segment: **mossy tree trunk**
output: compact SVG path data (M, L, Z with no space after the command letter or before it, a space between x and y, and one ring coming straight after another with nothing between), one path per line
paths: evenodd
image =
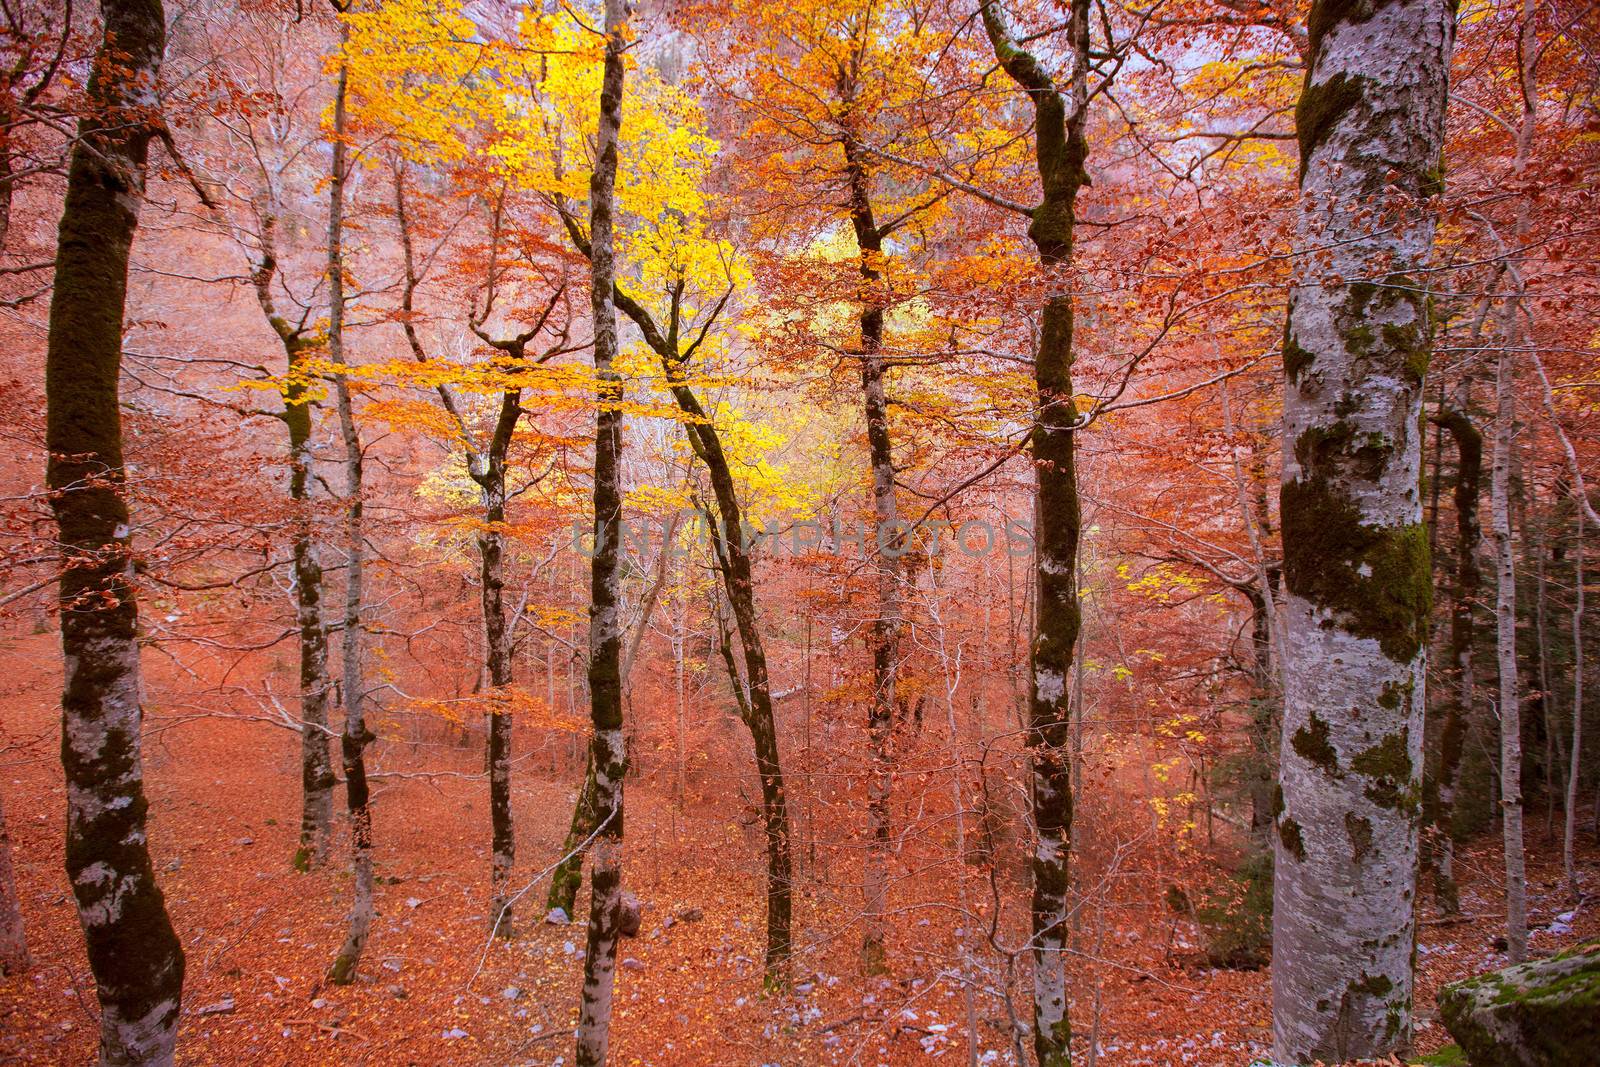
M1477 552L1482 535L1478 514L1482 459L1482 435L1465 413L1465 402L1456 409L1442 412L1433 420L1450 433L1457 449L1458 464L1453 495L1457 526L1457 550L1447 660L1452 684L1446 689L1439 740L1439 765L1432 790L1430 818L1433 837L1430 850L1435 899L1446 915L1459 912L1459 893L1454 873L1454 808L1462 755L1476 695L1472 656L1476 638L1475 606L1482 582Z
M308 334L309 311L294 325L278 313L272 290L277 270L276 247L277 210L269 204L260 211L260 257L252 268L252 281L262 312L282 344L286 358L284 409L279 415L288 435L289 493L293 513L292 562L300 670L301 772L302 787L300 840L292 865L303 871L326 863L330 851L333 793L337 780L332 768L328 711L332 689L328 660L328 642L322 607L324 580L319 540L312 511L311 486L314 466L312 401L307 391L311 380L305 365L317 353L316 339Z
M1000 4L988 0L981 6L985 29L1000 65L1029 98L1035 117L1035 155L1043 193L1028 230L1047 276L1048 287L1035 356L1036 413L1031 442L1037 486L1035 576L1036 598L1027 740L1032 766L1031 797L1036 839L1032 862L1032 915L1034 1050L1040 1067L1059 1067L1071 1062L1071 1032L1066 970L1073 805L1069 676L1082 623L1077 586L1077 560L1081 521L1075 466L1076 409L1072 381L1075 320L1071 289L1077 193L1088 183L1086 137L1090 37L1088 0L1072 0L1067 32L1073 72L1064 94L1042 63L1013 39Z
M590 181L590 218L591 302L594 343L593 359L598 381L593 488L594 505L589 678L593 735L591 741L595 818L590 878L591 898L575 1059L578 1067L598 1067L606 1062L622 901L625 756L621 674L622 630L620 611L621 518L622 382L612 364L618 353L618 331L614 297L615 275L614 212L624 78L624 62L630 7L626 0L605 0L604 27L606 42L593 170Z
M1275 1057L1286 1062L1382 1057L1410 1045L1425 661L1431 594L1427 530L1422 520L1422 389L1431 346L1430 310L1421 277L1431 254L1435 222L1427 199L1437 191L1453 24L1448 0L1316 0L1309 15L1308 67L1296 115L1301 157L1297 271L1285 335L1284 457L1281 514L1286 593L1285 702L1280 760L1283 807L1278 823L1274 886L1273 1018ZM1375 212L1392 222L1376 231L1369 221Z
M363 619L365 547L363 454L348 377L340 372L334 380L340 435L344 451L345 491L346 591L341 642L341 691L345 720L341 738L341 762L345 777L347 807L350 823L353 875L352 898L345 939L328 975L335 985L354 982L375 913L370 796L365 763L365 749L375 738L364 722L364 640ZM347 66L342 62L337 70L333 115L327 260L329 292L328 359L336 365L344 366L344 270L343 237L346 180L348 176L346 125Z
M569 920L573 918L577 894L582 885L583 855L586 840L593 831L595 824L595 779L592 746L585 764L584 775L567 834L562 846L562 856L552 875L552 880L547 899L547 911L560 910Z
M154 874L147 844L147 802L142 783L140 659L119 402L119 379L129 257L144 191L148 146L160 119L155 87L165 46L164 12L159 0L103 0L104 36L87 89L87 108L72 149L57 250L46 354L48 485L63 558L59 589L64 666L61 755L67 787L66 870L76 901L100 1005L100 1062L107 1065L173 1063L185 961Z

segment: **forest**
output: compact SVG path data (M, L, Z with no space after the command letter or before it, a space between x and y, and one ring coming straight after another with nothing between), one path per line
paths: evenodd
M1034 1065L1590 1064L1600 1044L1600 650L1600 297L1600 5L1590 0L106 0L102 0L0 0L0 1062L33 1064Z

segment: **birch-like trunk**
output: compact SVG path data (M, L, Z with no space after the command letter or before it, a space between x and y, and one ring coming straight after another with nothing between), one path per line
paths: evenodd
M591 858L591 900L575 1058L578 1067L599 1067L607 1058L620 915L622 907L624 778L626 769L621 680L622 627L620 609L621 518L622 382L612 365L619 349L615 294L614 200L624 85L624 55L630 6L626 0L605 0L606 43L593 171L590 182L590 244L594 361L598 384L595 447L589 679L593 733L591 746L596 824Z
M1521 708L1516 643L1516 579L1511 512L1510 487L1516 411L1514 354L1508 337L1503 338L1496 372L1496 419L1491 467L1491 538L1495 549L1496 575L1496 645L1500 731L1500 807L1503 837L1508 958L1515 964L1526 957L1526 879L1523 831ZM1511 314L1506 315L1506 326L1513 325Z
M1574 488L1581 501L1576 510L1576 525L1573 566L1575 595L1571 617L1571 635L1573 646L1573 705L1568 774L1564 802L1563 861L1564 874L1574 901L1581 901L1582 895L1575 858L1575 843L1583 735L1584 693L1584 659L1583 626L1585 607L1585 524L1584 507L1587 503L1585 490L1581 482Z
M1071 287L1078 191L1088 183L1086 136L1090 37L1088 0L1072 0L1068 25L1072 70L1065 97L1044 65L1012 38L1004 12L995 0L985 0L981 14L996 58L1012 80L1028 95L1035 117L1035 152L1042 193L1041 203L1031 211L1030 233L1048 284L1035 357L1036 416L1031 441L1037 487L1035 518L1035 604L1027 741L1032 765L1031 796L1036 839L1031 869L1033 883L1031 937L1033 960L1034 1050L1040 1067L1064 1067L1071 1059L1071 1031L1066 969L1073 806L1070 675L1082 622L1077 583L1081 515L1076 476L1075 439L1077 416L1072 382L1075 318Z
M1475 698L1473 656L1476 634L1474 608L1482 582L1477 553L1482 534L1478 514L1482 456L1482 435L1465 413L1471 390L1463 390L1458 409L1442 412L1433 420L1450 432L1457 448L1458 465L1453 497L1457 521L1457 564L1452 598L1447 669L1455 675L1446 691L1439 740L1440 753L1431 814L1433 839L1430 850L1436 899L1442 911L1451 916L1459 911L1459 894L1454 872L1454 841L1452 831L1460 765Z
M1408 0L1376 6L1316 0L1309 17L1309 64L1296 116L1301 155L1298 274L1291 295L1285 343L1284 457L1281 508L1287 598L1285 707L1280 761L1283 798L1276 850L1272 970L1275 1056L1292 1063L1386 1056L1410 1043L1426 647L1431 599L1428 535L1422 519L1422 388L1432 344L1430 315L1422 275L1431 254L1435 221L1426 200L1437 191L1453 24L1446 0Z
M374 738L364 722L364 648L363 613L365 548L362 445L354 416L351 391L347 375L339 372L334 383L345 470L346 597L341 642L341 687L345 721L341 739L341 756L351 834L353 886L345 940L328 974L334 985L354 982L374 917L372 849L372 821L364 755L366 747ZM347 178L346 122L347 66L342 60L337 72L333 115L328 244L329 324L327 338L328 360L342 367L346 363L344 344L343 232L345 183Z
M31 958L27 947L25 929L11 857L11 844L6 823L2 797L0 797L0 977L20 975L31 967Z
M146 840L147 806L141 769L141 678L118 390L129 257L143 195L148 146L158 120L155 87L165 45L164 13L159 0L103 0L104 36L87 89L87 108L72 149L57 250L46 355L47 478L63 559L59 590L64 671L61 754L67 789L66 864L100 1004L100 1063L107 1065L165 1065L173 1062L185 961L154 875Z

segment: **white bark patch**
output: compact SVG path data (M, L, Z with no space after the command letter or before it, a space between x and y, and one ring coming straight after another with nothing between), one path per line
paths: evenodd
M1038 669L1035 674L1035 689L1038 700L1053 705L1059 703L1065 692L1065 677L1061 673L1046 669Z

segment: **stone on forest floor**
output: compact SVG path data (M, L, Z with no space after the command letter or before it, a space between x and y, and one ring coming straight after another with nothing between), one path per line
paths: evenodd
M1473 1067L1575 1067L1592 1063L1600 1043L1600 942L1591 942L1547 959L1531 961L1444 987L1438 997L1442 1020Z

